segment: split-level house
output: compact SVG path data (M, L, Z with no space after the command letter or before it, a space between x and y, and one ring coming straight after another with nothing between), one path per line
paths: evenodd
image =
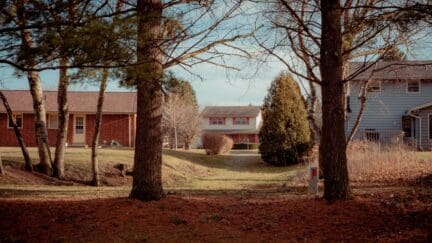
M136 112L136 92L106 92L103 108L102 124L100 132L99 144L109 146L113 144L124 146L133 147L135 142ZM73 92L68 92L69 115L69 121L67 141L68 145L85 146L91 144L94 130L95 118L98 96L98 92ZM25 141L27 146L36 146L34 116L33 106L31 94L28 90L4 90L2 91L7 98L21 132ZM57 91L44 91L47 115L47 124L49 140L50 145L54 146L56 141L56 136L59 122L58 118ZM10 122L10 120L3 105L0 103L0 146L19 146Z
M385 143L394 143L404 141L414 145L421 149L431 150L432 144L432 61L382 61L372 65L368 63L351 63L349 71L353 74L359 70L365 69L348 84L346 132L348 136L356 122L362 103L360 98L365 81L369 80L366 89L366 100L362 117L357 131L353 139L365 139Z
M205 107L201 114L203 131L205 133L214 133L223 134L231 137L234 141L234 143L259 143L258 134L262 124L262 119L261 108L258 106L247 105L249 106L209 106Z

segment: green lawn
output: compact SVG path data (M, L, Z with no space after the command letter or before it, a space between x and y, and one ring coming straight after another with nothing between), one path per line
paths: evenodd
M300 171L304 171L306 166L276 167L269 166L262 162L259 155L256 151L233 151L226 155L211 156L205 155L202 150L185 151L163 150L163 176L164 186L168 191L225 191L252 190L274 186L280 186L286 183ZM66 174L73 173L89 178L91 174L90 155L91 149L87 148L68 148L65 155L66 165ZM24 186L25 190L23 194L33 191L37 191L47 187L46 193L57 194L60 190L67 194L76 194L77 191L84 189L90 193L106 193L111 194L118 190L125 193L131 189L127 186L113 188L107 187L97 189L84 186L40 186L34 185ZM133 150L129 149L116 149L104 148L99 150L99 159L101 167L110 167L117 163L133 164ZM0 152L5 163L18 162L23 163L23 160L19 148L0 147ZM2 184L0 188L8 188L12 190L19 190L24 187L21 185L6 185ZM30 154L34 161L37 157L37 152L36 148L30 148Z

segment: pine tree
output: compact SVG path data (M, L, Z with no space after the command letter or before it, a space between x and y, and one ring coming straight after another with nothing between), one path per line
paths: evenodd
M282 73L273 81L268 94L265 99L262 110L263 116L263 123L259 135L261 143L259 149L262 159L267 163L277 166L282 166L299 163L301 159L312 148L312 135L307 118L307 113L304 99L302 98L299 87L290 75Z

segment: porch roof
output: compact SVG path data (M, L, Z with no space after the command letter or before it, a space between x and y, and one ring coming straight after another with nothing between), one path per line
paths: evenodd
M421 110L427 108L432 107L432 102L429 102L424 104L418 105L413 107L408 110L408 114L410 114L412 112Z

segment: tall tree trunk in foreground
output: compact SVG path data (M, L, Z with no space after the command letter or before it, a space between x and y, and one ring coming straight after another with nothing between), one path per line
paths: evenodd
M42 85L38 71L27 71L27 77L33 101L33 105L35 120L35 133L39 156L39 166L42 172L48 175L52 175L52 163L48 140L48 135L46 118L45 101L42 89ZM34 59L31 55L33 44L32 36L29 30L25 28L26 24L25 5L23 0L17 2L17 15L20 23L19 23L22 28L21 33L21 48L23 52L29 56L26 57L26 66L30 69L35 68L36 64Z
M2 161L1 154L0 155L0 175L4 176L5 174L5 172Z
M68 62L66 57L62 57L60 61L60 65L64 67L60 69L60 74L59 81L57 98L58 108L58 129L57 133L55 154L54 165L53 171L54 175L60 179L64 179L65 175L64 174L64 155L66 147L69 118L67 92L69 80L68 81L67 70L64 66L66 66Z
M133 175L133 184L130 197L142 200L158 200L163 197L162 179L161 175L162 161L162 97L161 83L163 71L162 64L162 55L159 44L162 15L162 4L160 0L139 0L137 4L138 27L137 42L137 55L138 63L143 63L139 68L137 80L137 119L136 140L134 164Z
M103 69L102 77L100 87L98 100L97 107L97 111L96 115L95 126L92 143L92 156L91 154L92 166L93 177L91 185L98 186L100 185L99 171L98 162L98 149L99 143L100 129L102 122L102 113L104 98L108 77L108 69Z
M329 201L348 199L350 196L350 191L347 167L346 144L344 127L345 117L345 101L343 77L342 43L341 26L341 8L339 0L330 0L326 1L321 1L322 28L321 39L321 60L320 69L322 77L322 108L323 122L319 155L324 174L324 198Z
M1 99L9 117L9 119L12 119L12 124L14 131L16 137L21 149L24 158L25 164L25 168L26 170L31 172L33 171L33 167L30 156L21 133L16 123L15 119L13 119L13 113L10 107L6 97L4 95L2 91L0 91L0 99Z

